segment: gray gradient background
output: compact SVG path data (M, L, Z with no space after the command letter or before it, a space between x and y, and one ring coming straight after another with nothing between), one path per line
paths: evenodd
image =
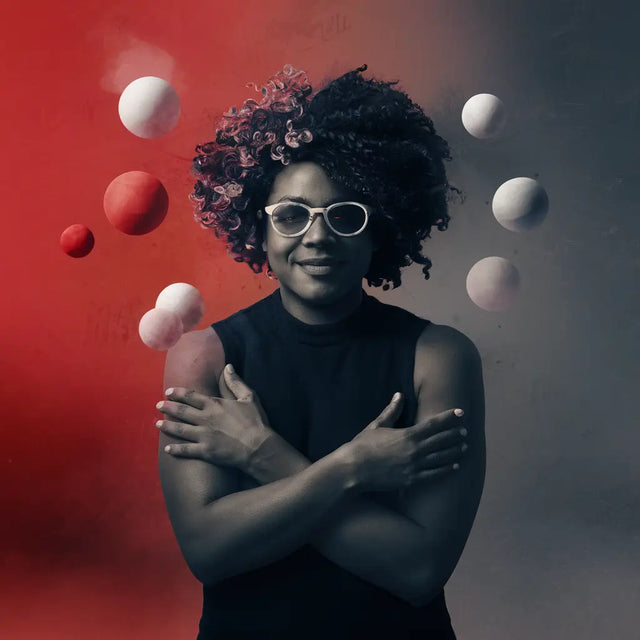
M191 190L184 157L209 129L211 114L249 96L245 82L266 79L260 53L307 71L313 83L367 63L371 76L394 79L427 110L454 151L449 177L466 195L465 203L452 205L450 228L442 234L436 230L424 249L434 263L427 283L418 268L407 269L401 289L371 293L438 323L456 326L473 340L483 356L486 396L487 477L480 509L465 551L445 590L458 640L640 640L640 432L638 428L640 229L640 2L559 0L243 0L234 22L217 24L215 9L223 0L209 0L172 13L174 1L158 4L157 22L169 25L142 53L161 57L179 42L174 80L193 104L203 84L221 104L197 103L203 118L190 120L189 147L165 147L139 165ZM44 624L53 637L71 636L89 620L107 637L149 637L147 629L184 629L175 638L193 637L200 605L200 586L189 574L171 534L156 479L155 433L150 432L163 362L133 338L143 308L161 290L151 286L173 267L174 238L194 239L188 264L182 255L175 262L215 301L239 299L249 277L264 284L267 278L231 261L215 238L195 226L185 197L182 211L148 239L105 241L103 257L64 280L67 267L41 268L50 255L67 265L54 242L60 223L19 207L4 232L8 243L25 239L24 264L10 273L18 294L6 297L6 340L25 340L25 356L16 356L5 385L7 428L17 446L5 445L6 477L23 483L1 514L7 529L27 532L0 551L1 578L0 629L10 623L21 638L44 637L26 628ZM74 155L39 173L41 192L57 194L60 179L101 184L103 153L100 144L86 150L79 142L100 126L104 98L90 93L86 102L56 92L49 130L75 117L83 119ZM490 202L500 183L517 176L538 177L550 197L550 212L541 228L518 234L503 229L492 216ZM512 260L522 278L520 296L511 308L498 314L481 310L467 297L464 280L476 261L495 254ZM467 98L486 91L502 97L510 118L501 137L476 141L462 127L459 114ZM105 60L120 59L111 49L130 44L127 15L137 7L91 1L88 6L109 23L88 37L88 53L105 37ZM36 122L23 141L11 194L22 184L27 197L41 141L32 137L45 123L45 110L30 91L16 93ZM202 10L203 35L195 35L190 59L180 43L192 37L182 16ZM204 79L179 69L182 60L206 58L216 73ZM92 56L64 71L78 74L78 90L95 80ZM136 158L142 143L121 136L122 164ZM126 297L109 273L109 261L118 259L117 279L131 265ZM98 368L119 373L107 387L96 385ZM70 422L64 433L43 419L46 405L48 418ZM26 29L56 29L35 18L21 25ZM216 33L223 35L225 59L217 59ZM25 52L39 71L41 50ZM38 402L24 396L25 386L38 389ZM34 72L19 80L28 89L38 76ZM32 426L41 437L34 456ZM61 373L58 354L71 354ZM239 67L252 67L252 77L237 73ZM147 408L126 418L131 405ZM76 19L75 11L66 9L62 18Z
M632 2L558 1L476 2L376 3L375 24L384 38L383 23L403 31L407 39L407 65L401 72L402 84L417 101L429 106L440 132L450 141L455 153L449 176L467 195L463 206L453 206L451 228L441 235L435 230L426 251L435 264L426 285L418 268L409 268L402 288L376 296L436 321L457 327L473 339L483 355L487 405L488 471L483 499L468 545L446 591L458 638L472 640L598 638L640 638L640 434L635 403L638 386L640 220L638 189L640 129L640 5ZM491 214L490 201L497 186L515 176L538 177L550 196L551 208L543 227L517 235L500 227ZM520 298L509 310L494 314L477 308L467 297L464 284L468 269L478 260L494 254L512 260L522 275ZM458 119L459 109L469 96L483 92L495 93L507 104L510 119L501 138L482 142L466 134ZM441 28L437 51L428 48L427 19L436 15ZM436 67L438 85L450 87L437 99L421 89ZM386 70L383 50L378 59L366 59L372 70L399 76L398 68ZM442 37L450 37L452 52L442 45Z

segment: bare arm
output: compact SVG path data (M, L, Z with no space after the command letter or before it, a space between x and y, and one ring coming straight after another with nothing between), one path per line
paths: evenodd
M311 543L328 558L363 578L381 586L391 584L410 567L416 577L416 591L412 601L417 603L428 602L446 583L457 563L467 540L478 506L483 486L485 462L484 423L484 396L480 358L474 345L460 332L445 326L428 325L418 343L414 378L418 394L418 412L416 422L451 407L462 407L465 412L464 427L469 431L468 442L469 449L458 473L445 475L436 481L418 484L401 493L391 492L385 494L385 507L359 496L336 509L332 517L312 535ZM260 483L270 482L300 471L310 464L308 460L275 433L263 445L254 457L249 472ZM419 528L407 527L407 518Z
M312 539L316 530L323 530L321 549L335 561L375 584L413 602L419 594L423 579L422 567L415 564L415 558L424 548L421 527L409 519L362 498L346 507L346 497L353 484L349 456L345 459L340 450L312 465L285 442L280 443L289 448L292 477L273 478L268 485L240 492L238 472L194 459L176 459L163 452L167 442L179 442L161 434L159 460L162 485L170 517L184 556L195 575L203 582L212 582L261 566L287 554ZM187 333L168 355L164 386L183 386L213 395L219 392L216 381L224 357L220 343L212 331ZM380 551L390 538L399 540L392 553ZM345 539L351 542L345 548Z
M418 391L417 420L451 406L464 409L464 426L468 431L467 441L468 447L458 473L449 475L429 484L418 483L393 497L393 506L422 527L425 533L429 561L422 593L423 601L428 602L449 578L458 562L467 540L478 509L484 485L486 460L484 423L485 419L485 402L481 358L473 342L458 330L443 325L429 325L420 337L416 353L415 380Z
M263 486L239 492L239 472L197 460L173 458L164 452L165 445L179 441L161 433L159 447L159 467L162 487L173 528L185 558L192 571L202 582L209 583L259 567L286 555L306 542L312 532L326 517L330 509L340 504L353 488L351 467L348 459L338 450L292 477ZM201 392L217 395L216 377L223 362L219 342L200 332L193 332L185 335L168 354L164 382L165 386L182 385ZM212 348L218 355L214 360L219 366L211 367L211 358L204 356Z

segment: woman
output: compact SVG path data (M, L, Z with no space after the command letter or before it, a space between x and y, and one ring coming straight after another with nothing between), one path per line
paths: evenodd
M194 167L198 180L193 194L197 220L225 239L234 258L280 281L275 293L204 330L187 333L168 354L165 373L166 400L158 405L162 414L159 457L162 486L172 526L189 567L205 587L199 638L364 638L392 632L396 638L455 638L442 590L460 557L476 513L484 480L484 398L480 357L472 342L456 329L432 323L366 294L361 287L363 277L373 286L401 285L400 267L421 262L426 278L431 262L420 252L432 226L446 230L448 185L443 164L449 149L420 108L392 84L363 78L364 66L330 82L314 95L304 73L287 66L264 86L261 97L225 114L213 142L198 147Z

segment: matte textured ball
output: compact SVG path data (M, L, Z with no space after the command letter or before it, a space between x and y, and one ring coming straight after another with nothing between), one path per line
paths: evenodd
M73 224L65 229L61 235L59 240L62 250L68 255L75 258L79 258L84 257L90 253L94 246L95 242L93 234L89 228L82 224Z
M168 310L154 308L145 313L142 317L139 323L139 335L143 343L150 348L161 351L168 350L176 344L184 332L182 322L178 315Z
M499 134L503 129L506 118L506 111L503 103L499 98L494 95L485 93L475 95L468 100L463 107L461 117L464 128L473 136L480 139L484 139L491 138Z
M549 207L549 200L546 191L536 180L525 177L518 177L505 182L495 192L492 203L493 214L498 222L506 229L517 232L528 231L540 225L546 217Z
M196 287L186 283L173 283L162 290L157 299L155 307L168 310L173 312L180 316L185 332L190 331L196 327L201 320L204 314L204 301L202 295Z
M173 130L179 119L181 112L180 100L176 92L168 82L160 78L152 76L145 76L137 79L128 85L122 93L118 105L119 116L123 124L130 132L139 137L147 139L160 138Z
M169 200L167 191L159 180L150 174L140 171L131 171L120 175L111 182L105 191L103 204L105 213L111 224L124 233L131 235L143 235L157 228L165 218L168 208Z
M471 300L479 307L487 311L501 311L511 306L518 294L520 283L519 272L513 264L505 258L492 256L482 259L472 266L468 273L466 281L467 292Z

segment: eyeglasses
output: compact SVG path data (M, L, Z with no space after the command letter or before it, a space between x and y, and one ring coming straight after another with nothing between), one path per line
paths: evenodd
M362 232L367 225L371 207L355 202L338 202L325 207L312 207L298 202L281 202L264 207L265 213L270 216L272 227L280 235L286 237L294 237L302 235L310 228L316 216L322 214L326 224L335 234L345 237L354 236Z

